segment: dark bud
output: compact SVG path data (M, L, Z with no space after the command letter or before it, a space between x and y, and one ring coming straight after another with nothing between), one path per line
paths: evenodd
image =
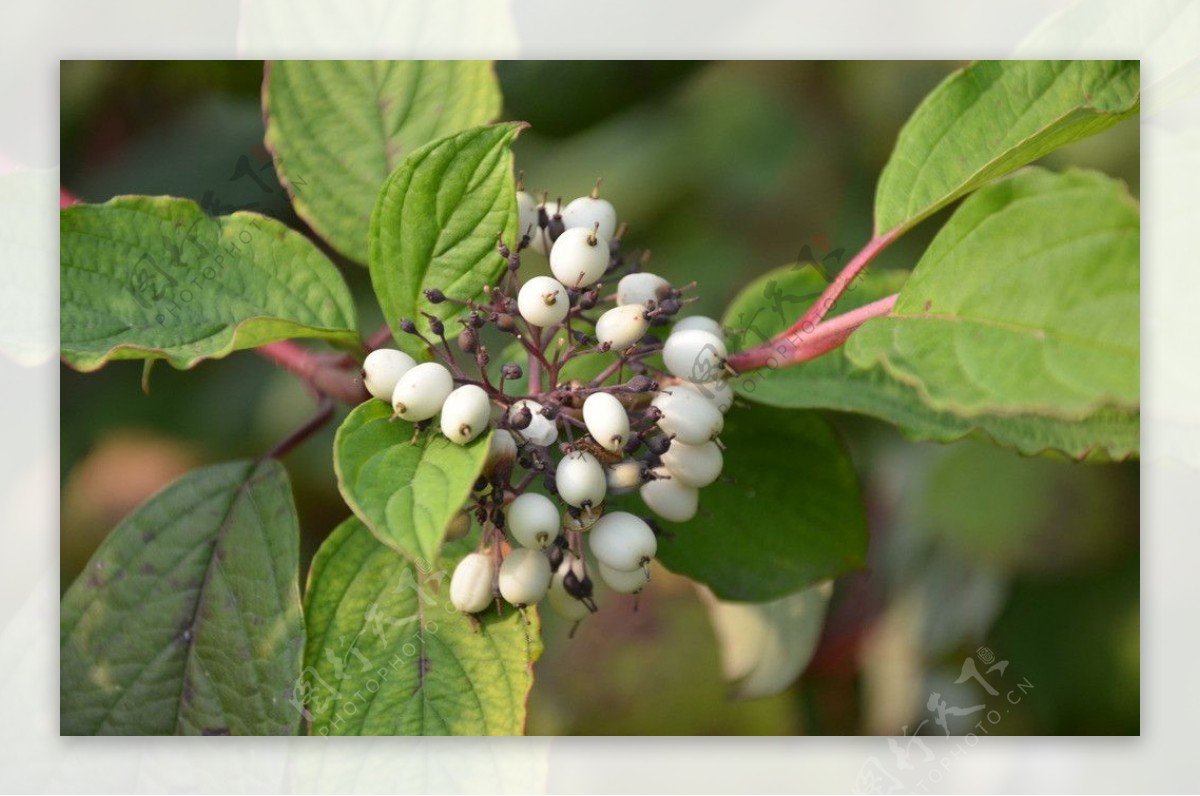
M663 414L660 408L654 406L650 406L645 409L645 417L649 419L650 421L655 422L662 418Z
M656 436L645 440L646 445L650 452L659 457L668 451L671 445L672 438L665 436Z
M518 302L514 299L506 299L503 306L506 313L510 315L518 315L519 311Z
M626 454L633 454L639 449L642 443L641 437L635 434L636 435L631 435L630 439L626 444L623 449Z
M652 379L645 375L639 375L631 378L625 385L627 389L636 392L645 392L656 391L658 387L657 383Z
M472 329L465 329L459 333L457 340L458 347L465 353L472 354L476 352L478 348L478 338Z
M501 369L501 374L505 380L514 380L519 379L523 376L523 371L520 365L516 363L511 362L503 365Z
M582 294L578 303L579 307L584 310L589 310L595 307L598 302L599 297L598 290L592 289Z
M551 241L555 241L565 231L565 227L561 214L557 214L549 219L547 229Z
M475 515L476 519L481 526L486 523L487 516L487 512L484 507L480 506L475 511Z
M511 427L517 430L522 430L528 427L532 420L532 412L527 405L522 405L516 414L510 414L510 423Z
M443 322L439 319L434 317L430 317L429 320L431 330L433 334L439 337L444 335L445 330Z
M487 367L490 361L490 356L485 348L481 347L475 354L475 362L480 369L483 369Z
M659 301L663 301L670 298L677 298L679 294L674 288L669 285L664 285L657 288L655 292L656 299Z
M408 334L416 334L416 324L410 319L404 318L399 320L398 325L401 330L402 331Z
M557 495L556 481L554 476L547 472L543 477L543 486L547 492L553 495Z
M444 294L441 290L434 288L430 288L425 290L424 291L424 295L428 301L434 304L439 304L445 301L446 298Z
M476 480L472 489L476 492L482 492L488 485L488 479L484 476L479 476ZM481 522L483 521L481 517Z
M593 585L590 579L586 575L582 580L577 576L573 570L569 569L564 575L562 583L564 591L577 599L581 600L592 595L593 591Z
M546 551L547 555L552 571L556 571L562 563L564 556L564 552L562 548L555 544Z
M497 528L504 529L506 520L504 512L498 507L492 511L492 521Z
M478 312L472 311L468 316L468 323L472 328L477 329L484 327L485 322Z
M663 315L672 316L678 313L682 308L682 304L679 299L673 297L669 297L659 301L659 309Z
M515 321L512 315L507 313L497 313L494 320L498 329L504 332L511 333L516 331L516 326Z
M554 420L559 416L561 409L561 405L552 401L545 403L539 413L550 420Z
M533 459L527 455L523 454L518 457L518 464L523 468L527 470L531 470L535 469Z
M501 257L508 258L510 257L512 253L507 245L502 240L498 238L497 243L497 250Z

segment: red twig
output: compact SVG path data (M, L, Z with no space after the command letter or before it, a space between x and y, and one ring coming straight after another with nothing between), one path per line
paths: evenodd
M310 385L315 391L347 404L356 405L370 397L366 390L358 373L339 364L343 358L330 359L314 353L291 341L281 341L262 346L256 349L260 355L278 364Z

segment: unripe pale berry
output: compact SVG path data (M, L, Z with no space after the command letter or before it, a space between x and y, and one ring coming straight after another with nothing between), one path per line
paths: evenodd
M659 477L644 484L639 491L643 500L652 511L664 519L676 522L685 522L697 514L699 493L697 489L683 484L671 477L666 468L656 468L650 472Z
M456 541L464 537L470 532L471 526L471 518L469 513L465 511L460 511L451 520L446 529L444 539L448 542Z
M592 612L583 601L566 592L563 586L563 581L568 571L573 572L576 578L583 578L585 572L581 560L568 557L563 560L553 577L547 595L547 600L552 610L568 621L577 622L588 616Z
M598 281L604 274L608 265L610 256L608 239L586 228L576 227L565 231L555 242L550 254L550 267L556 279L568 287L585 287Z
M489 553L469 553L456 567L450 581L450 600L457 610L467 613L478 613L490 605L493 598L493 588L496 572L494 559Z
M526 281L518 293L518 309L522 317L530 324L540 327L547 327L556 325L566 317L570 307L567 291L561 283L549 276L535 276Z
M453 379L450 373L443 365L436 363L421 363L408 370L398 381L392 396L392 405L398 417L413 422L429 419L438 413L454 388Z
M606 480L603 467L595 457L584 451L573 451L562 458L558 465L555 476L555 483L560 498L569 505L579 508L599 505L604 499L606 492Z
M617 226L617 214L612 204L606 200L598 197L582 196L570 201L562 211L562 218L566 229L583 228L591 231L599 223L599 233L607 240L611 239L615 233Z
M558 508L548 497L537 493L528 492L517 497L505 510L506 524L514 539L524 547L536 550L543 550L551 545L559 534L560 528L560 520Z
M500 591L505 600L514 605L531 605L540 601L548 589L552 574L549 562L543 553L525 548L518 548L511 551L500 566L498 580Z
M516 200L518 211L519 221L518 236L529 235L532 243L533 238L539 234L538 223L537 202L532 195L522 190L516 193Z
M641 566L631 571L618 570L609 566L602 562L598 562L598 568L600 579L611 589L616 592L630 594L639 592L650 582L649 566Z
M713 483L720 475L723 464L723 455L718 445L714 442L706 442L699 445L690 445L676 440L661 457L662 464L676 481L688 487L701 488Z
M446 399L441 410L440 424L443 434L454 443L462 445L472 441L488 428L492 404L487 394L480 386L467 384L454 389Z
M617 570L630 571L643 566L653 559L657 551L657 542L654 533L645 521L631 513L618 511L606 514L596 523L589 535L589 547L599 562Z
M658 302L657 292L661 289L670 289L670 283L665 279L655 274L644 272L627 274L619 281L617 289L617 305L637 305L646 306L649 302L651 307L657 306Z
M728 381L722 380L715 380L706 382L695 382L685 381L680 384L672 385L670 389L683 388L693 391L710 402L724 415L732 406L734 398L734 393Z
M598 344L608 344L612 350L621 351L639 341L645 334L649 327L649 321L646 315L646 308L641 305L630 304L615 307L606 311L596 321L595 334Z
M409 370L417 364L413 358L404 352L394 349L381 348L370 352L365 358L362 369L363 386L376 398L390 402L397 382Z
M672 387L662 392L652 401L652 405L660 410L663 415L656 423L666 435L674 435L678 441L692 445L698 445L711 440L718 436L723 428L724 417L714 405L695 392Z
M556 424L541 414L543 406L538 402L526 399L522 399L513 403L509 411L509 418L519 412L522 407L527 407L532 414L532 418L528 426L516 432L516 433L535 445L546 447L555 443L558 436L558 429Z
M607 450L614 452L620 452L628 440L630 430L629 419L624 406L616 397L608 393L596 392L586 398L583 405L583 418L588 431L598 444Z
M664 363L668 371L679 378L694 382L708 382L720 377L727 352L724 341L712 332L699 329L690 329L682 331L673 331L666 340L662 353Z
M698 329L715 335L722 340L726 339L724 330L717 321L709 317L696 315L679 319L672 325L672 333Z
M535 206L533 218L530 248L545 256L549 254L554 244L549 235L548 230L539 228L539 221L538 212L539 208L544 209L548 219L560 213L560 203L556 201L548 201Z
M489 449L483 467L483 472L490 475L495 474L503 475L506 470L511 471L517 455L517 446L512 433L504 429L497 429L493 434L489 442Z
M640 487L643 481L643 463L636 461L628 460L609 466L606 471L606 475L608 487L608 494L617 495L626 494Z

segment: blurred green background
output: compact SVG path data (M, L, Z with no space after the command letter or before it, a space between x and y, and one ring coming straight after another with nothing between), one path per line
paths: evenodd
M563 624L546 617L546 648L530 703L529 732L539 734L895 734L921 726L931 692L962 708L981 702L977 684L956 684L964 659L984 647L1010 666L987 679L1010 688L1023 678L1034 687L988 731L992 734L1135 734L1139 732L1139 469L1137 463L1082 466L1046 458L1028 459L972 441L946 446L908 443L894 429L864 418L829 413L851 447L864 487L872 526L871 567L838 581L828 621L813 664L793 687L776 697L734 702L720 676L715 640L691 584L660 570L640 600L613 600L569 640ZM843 261L870 237L873 188L901 125L923 96L959 64L944 62L538 62L499 63L507 117L532 123L515 145L526 188L566 199L588 192L597 176L630 229L625 241L652 252L650 268L677 283L699 281L697 312L717 315L742 285L771 268L793 262L806 245L819 257L842 248ZM260 454L310 415L314 404L299 382L245 351L187 372L155 367L148 396L141 391L142 364L122 361L86 376L61 368L62 588L66 588L107 532L144 498L193 466ZM61 72L62 185L88 202L128 193L190 196L215 213L244 208L267 212L302 230L270 168L244 177L238 163L264 164L260 62L63 62ZM302 520L304 567L323 538L348 513L336 490L330 456L334 424L286 459ZM1133 121L1053 154L1045 165L1092 167L1121 178L1139 194L1138 126ZM947 215L944 211L892 246L879 260L879 267L911 267ZM364 333L381 323L365 269L335 257L358 297ZM954 732L968 732L982 713L950 721ZM316 191L321 175L303 175ZM920 732L942 732L929 720Z

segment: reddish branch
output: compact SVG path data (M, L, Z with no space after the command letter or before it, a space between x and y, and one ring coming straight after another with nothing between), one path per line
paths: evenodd
M262 346L256 349L260 355L275 362L307 383L320 395L326 395L343 403L355 405L371 397L363 385L359 372L347 367L347 359L341 356L329 357L309 351L292 341L281 341Z

